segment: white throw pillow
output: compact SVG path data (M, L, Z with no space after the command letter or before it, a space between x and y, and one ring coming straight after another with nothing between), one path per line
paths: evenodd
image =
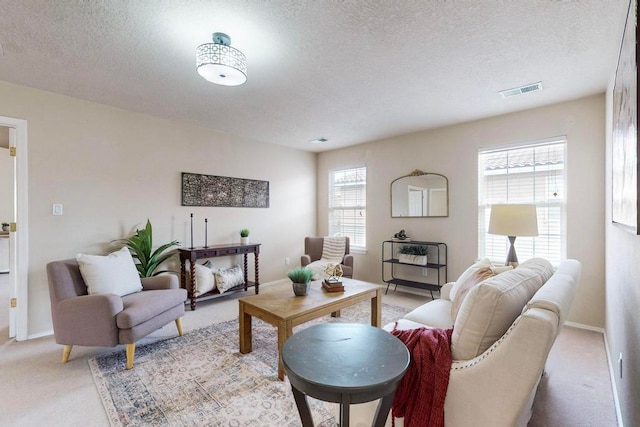
M79 254L76 256L81 274L87 286L89 295L100 294L114 294L122 296L141 291L142 287L141 281L133 259L128 249L125 247L106 256Z
M209 292L214 289L215 285L214 276L214 271L212 271L212 265L205 263L204 265L196 263L195 266L195 295L199 296ZM190 284L190 269L187 264L187 279Z
M223 293L234 287L239 285L244 284L244 276L243 271L239 265L237 265L232 268L226 269L221 269L214 272L216 285L220 293Z
M476 262L465 270L452 287L450 292L451 308L451 317L454 322L464 299L469 291L475 286L488 278L492 277L496 274L492 272L492 262L487 258L485 258Z

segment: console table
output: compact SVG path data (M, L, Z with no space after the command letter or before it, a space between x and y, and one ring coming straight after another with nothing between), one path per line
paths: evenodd
M255 287L255 293L259 294L259 261L260 243L256 243L244 244L237 243L233 244L214 245L205 247L185 248L178 249L181 264L180 275L181 287L187 289L190 302L191 310L195 310L196 306L196 301L200 301L224 296L239 291L246 291L250 287ZM215 288L211 292L195 297L195 279L196 275L195 270L195 264L197 259L234 255L243 255L244 261L243 265L244 279L244 283L233 288L222 294ZM254 262L255 282L248 281L248 253L254 253ZM190 260L190 283L187 284L186 275L186 261Z

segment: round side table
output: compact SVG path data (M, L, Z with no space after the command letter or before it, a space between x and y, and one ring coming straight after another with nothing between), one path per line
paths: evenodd
M397 386L408 368L410 359L408 350L400 340L384 330L363 324L326 323L309 327L291 336L284 344L282 351L282 361L290 382L303 427L314 427L306 396L340 404L340 427L349 427L349 405L366 402L381 398L372 426L383 427L391 407Z

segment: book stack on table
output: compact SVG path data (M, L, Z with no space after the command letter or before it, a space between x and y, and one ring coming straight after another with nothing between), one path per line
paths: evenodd
M335 280L324 279L322 283L322 287L328 292L340 292L344 291L344 287L341 281Z

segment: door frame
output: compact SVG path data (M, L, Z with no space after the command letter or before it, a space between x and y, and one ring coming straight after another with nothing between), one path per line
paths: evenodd
M9 127L9 148L16 147L16 157L14 177L14 217L17 225L16 232L10 233L10 254L14 256L10 262L10 271L11 281L14 286L12 290L13 297L17 298L16 308L10 308L10 337L14 337L18 341L26 340L28 336L28 254L28 203L27 142L27 120L0 116L0 126Z

